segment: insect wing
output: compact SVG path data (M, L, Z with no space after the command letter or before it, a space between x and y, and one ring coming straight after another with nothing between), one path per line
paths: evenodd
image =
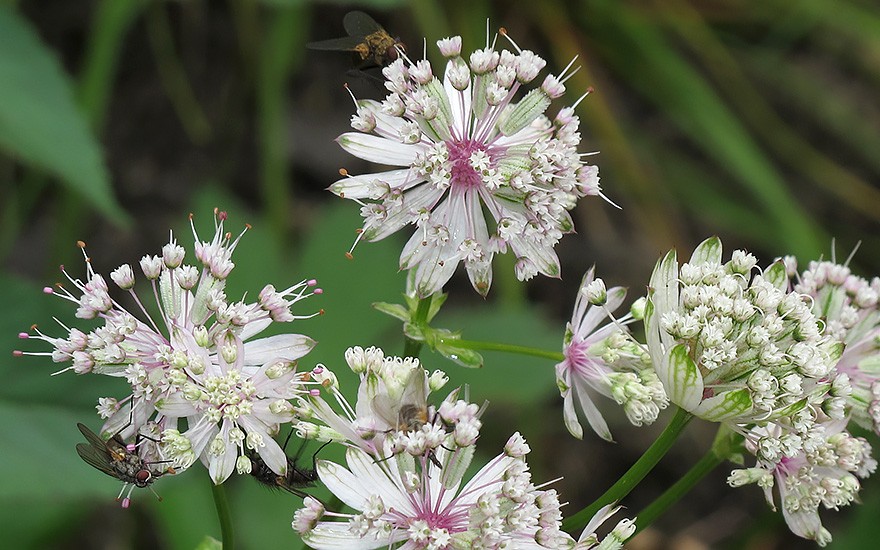
M359 37L348 36L339 38L325 40L314 42L307 44L307 48L314 50L341 51L356 51L357 47L364 43L364 37Z
M364 12L355 10L347 13L344 17L343 22L343 27L350 36L362 38L376 32L385 32L382 26L380 25L367 14Z
M113 462L109 453L105 447L97 447L93 445L88 445L84 443L80 443L76 445L77 453L86 463L112 477L119 478L113 466Z
M105 441L99 436L82 423L76 423L79 430L83 435L87 441L92 447L96 447L100 449L106 449L107 445Z

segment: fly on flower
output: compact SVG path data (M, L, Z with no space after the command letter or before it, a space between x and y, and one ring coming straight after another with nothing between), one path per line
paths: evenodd
M309 496L302 488L314 486L314 482L318 480L318 476L316 468L316 456L329 442L321 446L312 457L312 468L307 468L299 465L298 460L304 446L297 453L294 457L287 457L286 475L280 475L273 471L257 453L253 453L249 456L252 466L251 475L261 484L271 489L281 489L304 499ZM282 449L285 449L292 433L291 431Z
M131 486L128 494L122 500L122 508L128 508L130 501L129 494L134 487L145 488L152 484L156 478L166 473L172 473L172 468L160 469L154 467L155 463L146 462L143 457L136 452L136 444L126 444L118 434L105 441L82 423L77 423L79 429L89 444L81 443L77 444L76 449L79 455L85 462L108 475L124 482L123 493L126 486Z
M314 50L349 51L355 53L358 57L358 69L374 67L382 67L397 59L404 47L398 38L392 36L380 25L367 14L360 11L351 11L344 16L343 25L348 36L309 43L307 47Z

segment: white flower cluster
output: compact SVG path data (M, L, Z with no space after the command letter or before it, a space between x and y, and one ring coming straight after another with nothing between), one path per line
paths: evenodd
M646 315L648 346L659 377L673 402L699 417L734 425L785 419L793 426L805 422L801 411L823 410L832 418L842 418L846 386L842 383L832 389L833 368L842 351L842 344L822 331L819 322L810 309L810 300L799 292L788 292L783 263L778 262L762 272L752 274L757 260L743 251L734 251L731 261L721 264L721 241L712 237L699 245L689 262L679 267L674 250L659 262L651 278Z
M352 407L337 390L335 376L322 366L312 374L344 409L342 415L334 411L321 395L302 398L302 416L311 415L312 422L301 422L297 428L306 437L339 439L348 445L345 467L323 459L317 463L317 475L333 494L358 513L348 514L327 512L322 504L309 498L295 515L292 525L310 547L327 549L345 547L372 548L401 547L417 549L470 548L591 548L597 542L594 531L608 513L608 509L579 542L561 531L560 503L555 491L538 488L532 482L525 458L531 449L517 432L507 441L503 453L486 464L463 486L463 477L472 460L480 426L480 407L457 398L458 390L453 391L438 408L428 405L427 396L447 382L440 370L428 377L417 359L386 357L379 348L350 348L345 356L349 366L361 379L357 403ZM610 545L631 535L635 527L627 519L607 539Z
M195 255L202 269L184 263L185 251L172 236L159 255L142 257L140 267L156 299L157 315L151 315L135 291L135 274L131 266L125 264L112 272L110 278L136 305L140 318L111 297L105 278L94 272L87 256L87 280L83 282L66 275L76 290L72 292L61 286L46 290L77 304L77 318L102 320L103 325L87 333L71 327L66 338L50 337L41 332L20 335L46 341L54 347L53 361L72 363L66 370L124 377L131 386L132 394L120 400L107 397L99 399L98 412L106 420L102 432L105 438L118 433L123 439L145 434L144 427L157 425L163 430L161 452L164 460L181 470L201 457L215 483L222 483L235 470L250 472L249 450L255 451L276 474L285 475L288 458L272 436L278 433L280 423L293 421L293 407L289 400L310 390L308 375L296 372L296 361L310 351L316 343L307 336L292 334L253 338L274 322L289 322L299 318L290 312L291 305L313 294L321 294L314 281L304 281L280 292L267 284L256 303L230 302L224 292L226 280L234 266L231 257L244 231L234 241L222 227L227 214L215 211L215 232L211 241L200 242L193 225ZM185 418L185 432L179 431Z
M646 352L629 334L626 325L636 320L630 313L605 325L601 325L624 301L627 291L621 287L606 289L603 280L594 277L594 270L590 269L583 279L575 304L572 320L567 324L563 344L564 360L556 365L557 384L564 399L564 419L569 432L577 438L583 438L583 430L578 420L578 409L582 411L592 429L604 439L611 440L611 433L597 406L592 402L591 393L596 392L613 400L623 407L629 421L637 426L653 423L661 410L668 406L668 399Z
M790 275L794 280L794 290L812 298L814 312L825 324L827 333L844 342L846 347L836 366L837 373L848 377L852 390L847 403L847 410L859 425L880 434L880 306L877 301L880 294L880 278L876 277L870 281L852 274L848 266L828 261L811 261L807 270L798 275L794 258L785 258Z
M554 100L564 94L567 66L559 76L548 75L540 86L522 94L524 87L539 74L546 62L530 50L496 50L494 45L473 52L466 60L461 54L461 37L452 37L437 42L442 54L448 59L442 81L435 77L429 61L400 58L383 69L389 94L383 102L360 100L351 124L356 131L341 135L337 141L348 153L369 161L403 168L391 171L344 177L329 188L335 195L360 202L364 225L360 238L376 242L411 223L417 228L400 256L400 268L415 270L417 292L422 298L439 291L462 261L475 289L485 296L491 285L493 255L510 251L517 256L516 275L522 281L539 273L556 278L561 270L554 248L563 234L572 231L573 225L569 212L583 195L600 195L597 167L585 164L577 149L580 142L579 121L572 106L561 109L552 121L543 114Z
M753 483L763 488L768 504L775 509L773 489L776 485L783 515L790 529L799 536L814 540L822 547L831 541L831 534L822 526L818 511L820 506L836 510L853 502L857 497L860 486L859 478L864 478L875 471L877 463L871 456L871 447L865 439L854 437L845 431L846 421L825 419L815 427L800 447L778 449L778 443L786 438L783 428L776 424L753 428L746 435L746 445L758 458L756 467L734 470L728 479L729 484L735 487Z
M777 489L783 515L793 533L825 545L832 537L819 520L818 507L836 509L855 500L860 487L858 479L869 476L877 466L867 442L846 432L851 409L856 419L870 419L870 404L877 373L871 369L878 331L877 288L850 274L848 268L826 262L814 262L795 285L789 281L795 274L794 259L787 259L755 274L756 258L742 251L734 251L731 261L721 264L721 242L711 237L696 248L689 262L679 267L674 250L658 263L652 276L646 310L649 350L660 378L672 401L699 417L723 423L746 439L746 449L756 456L756 466L733 471L728 482L733 486L755 483L764 489L768 502L773 506L773 487ZM854 393L852 379L858 380Z

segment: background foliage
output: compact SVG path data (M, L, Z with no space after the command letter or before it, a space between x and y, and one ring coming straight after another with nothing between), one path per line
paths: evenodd
M420 56L423 44L453 33L463 34L466 51L484 43L486 18L559 69L577 54L581 69L568 83L570 102L590 86L596 91L579 106L585 150L597 150L604 190L623 210L587 199L574 212L578 234L565 237L559 248L565 279L516 284L509 265L499 269L488 301L476 297L463 277L454 279L439 326L463 329L468 339L494 339L557 350L581 274L593 263L609 284L626 284L638 296L658 255L674 245L686 250L710 234L719 234L729 249L744 246L765 260L793 252L805 260L832 253L832 238L840 260L862 241L852 263L861 276L880 275L880 7L865 0L580 1L513 2L484 0L339 2L272 1L35 0L0 3L0 299L0 340L7 351L22 345L14 336L35 321L50 332L52 315L70 322L73 311L42 295L39 288L58 280L58 263L82 274L75 240L86 240L98 272L158 251L170 226L188 243L187 212L204 227L215 205L231 212L231 229L246 222L254 226L237 252L230 296L312 276L322 283L324 316L293 326L321 343L306 359L340 369L346 346L375 344L397 354L403 349L399 326L369 308L373 300L397 301L404 282L396 266L400 240L358 246L353 262L343 258L358 226L357 208L324 192L342 166L357 174L368 167L342 153L332 139L346 129L352 108L344 82L360 97L379 97L374 81L351 73L352 62L345 53L307 51L306 42L342 36L342 15L353 8L366 10ZM112 502L119 485L83 464L74 453L77 420L96 426L95 397L121 391L114 381L64 375L52 379L49 360L9 359L0 364L4 382L0 389L0 529L9 548L195 548L207 533L219 536L206 475L199 470L155 484L163 503L143 492L126 512ZM534 446L535 479L566 478L557 485L573 511L594 499L643 451L657 430L612 425L618 444L573 440L564 430L551 364L486 353L487 366L468 372L431 355L424 358L428 368L445 368L457 383L470 383L473 400L490 399L480 448L494 455L515 424ZM630 546L634 548L812 548L791 536L754 488L728 489L721 470ZM232 504L242 543L249 549L297 544L289 525L296 502L287 495L269 494L245 478L232 481ZM684 440L625 504L636 511L680 475L709 445L712 428L695 421ZM832 522L836 548L868 547L876 537L880 490L869 480L864 503Z

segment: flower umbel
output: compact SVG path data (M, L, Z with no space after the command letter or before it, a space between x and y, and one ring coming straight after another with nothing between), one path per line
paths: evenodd
M826 406L826 412L838 418L843 415L842 406L834 413L827 407L835 402L826 398L832 389L833 368L842 350L841 344L821 331L820 323L810 310L810 299L796 292L788 292L784 265L780 261L762 272L752 275L756 262L754 257L742 251L734 251L731 261L721 264L721 241L711 237L699 245L688 262L679 267L675 251L671 251L657 265L651 278L646 315L648 347L658 375L671 401L697 416L711 421L744 424L790 417L792 423L803 422L804 418L794 416L803 409L818 410Z
M580 140L574 106L561 109L552 121L544 113L553 100L563 95L571 64L558 76L548 75L540 86L520 96L523 88L537 76L546 62L529 50L496 50L493 45L473 52L467 60L461 54L461 37L439 40L438 45L447 62L442 81L435 76L428 60L411 61L402 57L383 70L389 95L383 101L357 100L357 114L351 118L354 131L337 138L344 150L364 160L403 168L384 172L344 177L329 188L334 194L360 202L364 224L360 238L375 242L412 223L417 227L400 256L400 268L415 270L417 295L424 298L440 290L452 275L458 264L463 261L473 287L484 296L491 286L493 255L510 251L517 256L516 275L524 281L539 273L557 278L560 268L554 247L563 234L574 229L569 212L582 195L601 195L596 167L586 164L577 150Z
M822 526L818 511L821 504L826 510L848 505L856 499L860 488L859 478L867 478L876 468L877 463L871 456L871 447L865 439L854 437L845 431L846 420L832 420L824 418L811 432L799 450L785 449L786 430L775 424L754 428L746 434L746 447L758 457L756 467L734 470L728 479L730 485L736 487L754 482L764 490L768 504L775 509L773 487L777 487L782 514L791 531L799 536L814 540L822 547L831 541L831 534Z
M853 390L847 400L847 409L854 421L864 428L880 434L880 301L880 279L875 277L872 281L854 275L846 264L838 264L831 261L810 262L808 269L799 275L795 272L796 264L794 258L786 258L790 278L795 278L794 290L811 297L813 301L813 311L826 325L826 331L845 343L844 351L836 365L836 371L846 377Z
M594 270L590 269L584 277L575 303L573 317L566 327L563 351L565 359L556 365L557 384L564 399L564 416L566 426L571 434L578 438L583 438L583 430L579 422L576 407L580 408L593 430L604 439L611 440L611 434L605 421L590 395L593 391L612 399L623 407L630 422L638 426L655 422L660 410L668 405L666 394L641 345L629 337L626 325L636 319L630 314L600 326L625 299L626 290L620 286L606 290L601 279L594 278Z
M246 229L234 239L223 229L226 213L215 211L215 232L211 241L200 241L193 225L195 255L202 269L184 263L185 251L172 236L159 256L144 256L139 264L156 300L152 314L135 291L135 272L128 264L115 269L109 277L137 305L135 314L111 297L105 279L94 271L86 256L87 280L83 282L64 273L76 289L74 293L61 286L46 290L76 304L78 319L99 319L103 325L89 332L69 327L67 338L55 338L38 331L20 336L45 340L55 348L51 355L55 362L71 362L67 369L82 374L91 372L126 378L133 393L124 399L100 398L97 412L106 420L101 433L129 438L153 421L163 434L160 452L176 468L186 468L200 456L216 484L225 480L245 455L245 448L252 449L279 475L286 474L287 456L271 436L278 432L280 423L293 420L293 407L288 400L309 391L309 373L296 373L296 361L310 351L316 342L304 335L290 334L253 338L274 322L287 322L303 318L291 314L290 306L312 294L321 294L314 281L304 281L279 292L268 284L254 303L228 301L224 291L226 280L234 266L230 258ZM179 431L182 419L186 419L186 432Z

